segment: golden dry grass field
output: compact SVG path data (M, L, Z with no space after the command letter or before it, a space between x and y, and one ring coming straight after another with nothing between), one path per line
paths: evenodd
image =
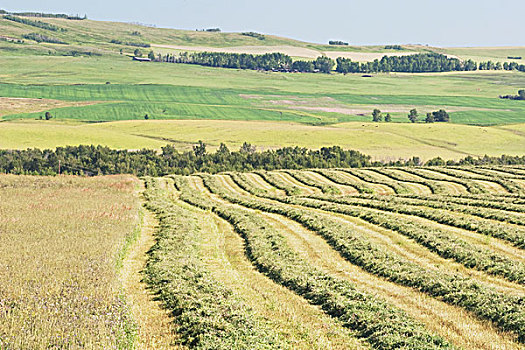
M120 176L85 178L77 177L38 177L1 175L0 180L0 291L0 349L99 349L128 348L134 341L135 327L118 279L118 271L123 259L123 249L139 224L138 179L128 176Z

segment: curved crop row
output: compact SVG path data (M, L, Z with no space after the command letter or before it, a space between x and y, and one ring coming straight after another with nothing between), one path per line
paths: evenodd
M518 203L517 204L505 199L510 199L506 197L489 197L485 196L481 197L473 196L433 196L411 195L406 196L397 196L396 198L414 199L429 202L436 202L457 204L472 207L477 207L495 209L510 212L525 213L525 205Z
M388 186L390 188L397 194L407 194L411 192L407 187L400 183L396 181L390 179L386 180L379 180L363 172L356 170L350 169L339 168L335 170L347 173L363 181L368 183Z
M468 278L448 274L437 271L428 270L397 255L381 249L364 237L338 221L331 220L311 210L305 208L293 207L286 204L298 201L293 198L274 197L272 201L268 201L250 197L231 194L221 188L212 177L204 176L205 183L211 191L231 202L255 209L282 215L300 223L325 238L330 245L349 261L361 267L365 270L399 284L415 288L429 295L448 303L462 307L472 312L482 319L490 320L502 330L515 332L520 342L525 342L525 297L510 296L497 292L492 289L479 284Z
M490 166L488 167L480 167L480 169L485 169L492 170L518 176L520 178L525 178L525 169L516 167L510 167L506 166L498 167Z
M479 171L474 168L461 168L453 167L449 169L445 168L433 168L430 170L437 172L457 178L467 180L479 180L488 181L496 183L500 185L507 191L511 193L517 194L521 194L523 191L522 187L517 184L510 179L499 176L492 174L483 173L483 171ZM472 173L470 174L466 174L453 171L456 170L461 170L465 172Z
M252 311L228 289L212 277L200 260L197 244L198 237L197 218L190 212L173 203L169 198L165 190L161 190L157 179L145 178L146 189L145 194L147 208L155 213L159 220L160 226L158 230L156 243L150 252L150 256L145 270L146 281L174 318L181 344L198 349L278 349L283 348L275 334L255 317Z
M190 190L184 178L177 178L178 186L182 190L181 199L193 205L206 210L211 210L232 224L235 229L246 241L248 255L258 270L265 274L276 282L294 291L312 303L318 305L328 314L341 320L345 326L356 331L358 335L364 338L377 349L452 349L451 345L439 337L431 335L419 324L414 321L403 312L370 294L357 290L352 283L331 276L310 265L300 258L287 244L284 238L263 219L252 211L212 201Z
M314 187L320 189L323 193L337 195L341 194L341 191L336 187L325 184L320 183L309 177L305 175L303 171L298 171L284 170L282 171L288 174L301 183L307 186Z
M379 169L369 169L375 172L388 177L396 181L402 181L414 183L422 185L428 187L433 194L442 194L448 192L447 188L443 184L438 181L435 181L435 179L425 179L419 180L405 177L401 174L390 171L390 169L381 168Z
M353 181L349 178L341 176L339 173L332 171L324 169L314 169L312 170L332 181L335 183L346 186L350 186L356 189L360 193L374 193L374 190L370 187L366 186L362 181Z
M403 218L388 212L378 212L363 207L372 207L373 204L362 203L358 204L359 208L347 203L344 199L332 198L322 198L318 197L314 199L307 198L301 199L291 199L287 202L291 203L343 214L359 218L372 224L392 230L410 238L446 259L452 259L468 268L473 268L493 275L500 276L517 283L525 284L525 266L520 262L511 259L487 249L474 246L457 237L445 230L420 223L415 223L407 218ZM395 208L390 211L396 213L400 213Z
M479 194L488 192L482 186L470 180L461 178L453 177L455 178L451 179L444 175L439 177L439 174L430 174L426 172L422 171L418 168L399 168L399 170L403 171L410 174L418 176L426 180L435 181L445 181L450 182L457 183L464 186L467 190L469 192L473 194Z
M268 172L260 171L256 171L255 173L262 177L266 182L279 189L285 191L286 195L289 196L301 195L302 191L299 187L288 184L279 177L272 173Z
M477 211L474 209L448 203L442 204L436 204L421 202L417 204L413 204L402 198L376 198L348 197L340 198L312 195L307 198L312 198L322 200L326 200L340 204L364 207L396 213L421 217L427 219L443 224L498 238L507 241L520 248L525 248L525 228L515 227L498 222L493 222L484 218L474 217L472 213ZM505 220L505 214L499 214L498 219ZM466 212L468 216L456 214L462 211ZM521 218L515 218L520 224L524 224ZM454 211L455 213L449 212L448 210ZM402 218L397 218L398 222ZM512 218L509 214L508 219Z

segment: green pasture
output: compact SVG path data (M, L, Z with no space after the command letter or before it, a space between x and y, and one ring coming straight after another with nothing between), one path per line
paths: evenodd
M74 119L86 121L107 121L144 119L145 115L152 119L204 119L293 121L314 124L323 124L350 121L368 121L371 112L375 107L392 114L394 122L408 122L405 112L414 107L423 113L442 108L450 110L453 123L478 125L499 125L525 122L525 105L524 101L502 100L494 93L488 94L487 89L495 90L494 80L486 79L485 74L476 74L408 75L381 74L371 78L364 78L359 75L339 75L266 73L170 64L140 64L118 60L75 58L56 58L58 64L64 61L63 65L54 66L49 63L31 72L22 73L15 69L0 78L10 83L0 83L0 97L41 98L68 101L97 101L93 105L59 108L49 110L56 119ZM113 64L112 69L106 70L115 75L105 83L100 83L101 74L95 75L99 81L72 84L65 81L57 83L55 77L59 75L68 80L81 81L90 75L82 61L90 68L89 64ZM502 72L496 77L501 83L497 88L508 93L514 93L525 75L518 73ZM151 82L139 81L129 83L132 67L138 75L149 69L172 69L180 73L169 76L170 80L157 81L156 77L162 76L160 71L151 71ZM2 119L39 118L44 111L33 113L3 115ZM30 76L35 84L24 84ZM78 64L80 70L73 69Z

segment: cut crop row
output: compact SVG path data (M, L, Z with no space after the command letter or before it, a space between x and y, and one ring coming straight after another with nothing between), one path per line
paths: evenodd
M412 199L400 197L367 197L354 197L334 198L313 195L308 197L332 201L342 204L365 207L397 213L416 216L428 219L443 224L498 238L507 241L520 248L525 248L525 228L522 228L504 224L505 220L521 225L525 225L523 217L517 216L512 216L511 213L503 213L488 209L476 208L450 203L444 203L419 200L416 202ZM497 220L503 222L495 222L491 220ZM457 214L462 212L468 215Z
M399 168L399 170L422 178L428 181L445 181L459 184L464 186L467 190L469 192L473 194L480 194L488 192L482 186L475 182L470 179L458 178L457 177L451 178L447 176L436 173L429 173L424 171L420 168ZM434 170L434 168L431 169Z
M257 269L278 283L292 290L314 304L319 306L328 314L342 321L345 326L353 330L377 349L397 349L401 348L422 349L452 349L451 345L439 337L431 335L421 325L414 321L403 312L372 295L356 289L352 283L329 275L310 265L299 257L287 244L284 237L253 211L211 200L190 189L185 178L179 177L176 180L181 191L181 199L193 205L206 210L211 210L230 223L246 242L247 254Z
M436 271L427 270L421 266L380 248L361 235L355 232L349 227L335 220L331 220L310 209L292 206L286 203L299 204L300 199L276 197L271 201L232 194L222 189L212 177L203 176L206 184L210 190L231 202L255 209L282 215L300 223L325 238L332 247L341 253L344 258L369 272L383 277L393 282L406 286L412 287L450 304L460 306L472 312L482 319L490 320L502 330L515 332L518 336L520 342L525 342L525 297L506 295L476 282L468 278ZM325 204L318 202L316 206L321 207Z
M337 195L341 194L341 191L336 187L325 184L319 183L321 182L316 181L308 176L302 171L282 170L286 173L294 178L301 183L307 186L314 187L320 189L323 193Z
M346 173L355 177L365 182L373 184L384 185L390 188L397 194L407 194L411 192L407 187L397 181L390 179L379 180L374 177L367 174L358 170L352 169L346 169L342 168L337 170Z
M480 180L492 182L496 183L500 185L507 191L514 194L521 194L523 191L522 187L517 184L510 179L499 176L484 173L481 170L480 172L473 168L432 168L433 171L441 173L447 175L452 176L459 179L467 180ZM458 170L462 171L464 172L453 171ZM466 171L470 174L465 174Z
M350 186L356 189L360 193L374 193L374 191L371 187L367 186L361 181L352 181L352 179L348 177L343 176L339 173L334 171L323 169L315 169L311 170L320 174L335 183L346 186Z
M197 224L198 220L193 213L177 205L170 200L168 193L159 186L159 179L145 178L147 189L144 194L147 208L155 213L160 224L156 237L156 243L150 252L150 256L145 271L146 281L174 318L181 344L198 349L230 349L234 348L245 349L278 349L283 348L275 334L259 320L249 308L228 289L213 278L199 258L198 241L200 234Z

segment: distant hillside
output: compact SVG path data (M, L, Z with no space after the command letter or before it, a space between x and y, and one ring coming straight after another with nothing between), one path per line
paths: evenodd
M81 20L72 20L64 18L33 17L0 15L0 49L3 54L89 54L98 55L119 54L122 49L123 54L132 53L138 46L146 50L150 47L156 52L191 51L223 51L243 53L253 53L282 52L294 57L314 58L324 54L332 57L347 56L356 60L365 61L381 57L386 54L391 55L409 54L415 52L432 50L421 46L404 46L400 49L387 49L383 46L324 45L304 42L272 35L267 35L253 32L237 33L194 31L160 28L128 23L96 21L87 19ZM18 22L14 17L24 20Z

